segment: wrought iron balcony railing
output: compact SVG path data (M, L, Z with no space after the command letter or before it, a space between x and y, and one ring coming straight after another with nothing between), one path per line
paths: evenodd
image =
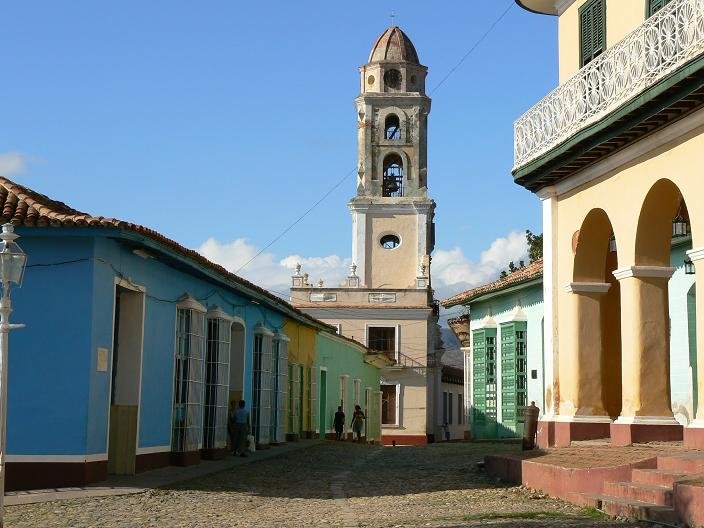
M519 169L563 142L578 132L595 123L704 52L704 0L673 0L647 20L638 28L581 69L570 79L554 90L514 123L514 170Z

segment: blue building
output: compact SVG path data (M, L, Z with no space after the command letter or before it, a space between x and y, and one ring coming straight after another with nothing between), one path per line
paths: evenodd
M289 340L282 332L286 318L328 333L335 330L292 307L288 303L150 229L130 223L86 214L0 177L0 199L3 222L12 222L29 259L22 288L15 291L13 321L27 324L26 329L13 331L10 337L6 489L20 489L79 485L107 478L107 473L128 474L170 464L188 464L223 454L226 446L228 404L243 397L263 427L276 427L277 416L264 417L256 402L270 401L271 380L262 378L264 370L257 366L268 350L285 350Z

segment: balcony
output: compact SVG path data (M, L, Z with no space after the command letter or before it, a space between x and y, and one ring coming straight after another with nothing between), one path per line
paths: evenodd
M611 139L653 117L675 101L700 88L702 83L694 85L686 82L695 74L701 82L701 64L688 73L689 77L675 75L704 53L704 0L673 0L626 37L580 70L576 75L554 90L514 123L514 173L517 182L529 188L551 182L546 180L538 182L535 177L528 174L557 155L554 151L558 146L576 147L571 156L563 156L560 163L569 162L597 146L593 139L587 141L600 125L608 126L607 119L617 114L620 120L612 129ZM617 149L638 137L637 133L615 142ZM648 113L636 113L658 97ZM701 102L697 99L682 109L688 111ZM654 120L653 125L664 124L668 119ZM592 161L599 156L598 152L583 161ZM546 179L553 181L561 176L557 173ZM553 164L552 171L560 165ZM640 121L633 120L638 114Z

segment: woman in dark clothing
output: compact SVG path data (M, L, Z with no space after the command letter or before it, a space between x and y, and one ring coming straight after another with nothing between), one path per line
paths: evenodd
M345 414L342 410L342 406L338 406L338 410L335 414L334 419L334 427L336 435L336 440L341 440L343 433L345 421Z
M354 433L356 437L357 442L361 442L362 436L362 432L364 425L365 416L364 413L359 405L355 405L355 410L353 414L351 425Z

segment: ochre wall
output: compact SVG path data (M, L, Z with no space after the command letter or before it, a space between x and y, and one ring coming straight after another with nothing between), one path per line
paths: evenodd
M290 339L288 351L288 359L289 365L294 364L303 365L304 369L302 375L301 382L303 389L303 401L301 407L301 411L303 418L303 431L314 431L314 424L310 424L310 367L315 366L316 356L316 342L317 330L311 327L306 326L290 319L286 319L284 325L283 333ZM289 428L289 418L288 414L289 406L286 404L286 413L285 420L287 432L290 433Z
M603 175L598 180L558 196L555 225L556 252L554 256L556 279L553 285L557 300L556 308L560 365L559 393L561 400L561 414L577 407L577 370L562 364L574 346L574 337L577 333L573 294L565 291L564 286L574 281L573 272L574 257L573 248L575 236L590 210L598 207L606 212L613 228L618 246L618 268L640 265L659 265L652 259L636 258L636 243L641 207L654 184L664 177L675 183L689 206L689 216L692 233L692 248L704 247L704 209L696 206L704 195L704 183L700 169L704 160L704 125L687 134ZM658 286L651 281L642 281L641 289L633 289L629 282L635 279L621 280L621 317L641 316L646 320L666 320L662 299L656 299L664 284L666 296L666 280ZM641 237L643 242L651 240L658 231L667 234L671 229L671 218L662 218L657 226L647 220L663 214L658 205L672 199L659 191L646 215ZM631 325L625 325L621 333L624 354L629 350L646 350L653 345L643 339L659 338ZM669 383L663 372L653 372L651 360L634 364L624 355L624 369L653 377L653 387L663 391L662 383ZM646 403L637 397L628 402L628 412L635 413ZM623 378L624 389L634 384L636 380ZM633 147L647 151L646 139ZM636 303L644 295L648 296L648 301L638 308ZM609 408L614 409L614 394L608 394ZM611 342L616 342L616 327L611 327ZM704 124L704 111L698 116ZM669 262L658 264L668 267ZM603 163L614 162L608 158ZM641 251L649 245L643 244ZM669 248L669 234L666 239Z
M559 17L558 25L559 45L559 83L563 83L571 77L580 69L579 28L579 9L588 0L577 0ZM611 47L644 22L646 10L646 0L606 0L606 31L607 47Z
M367 246L369 253L367 257L367 286L371 288L413 288L418 274L418 215L387 214L383 215L370 216L367 232ZM395 234L401 238L401 243L396 249L384 249L378 241L385 234Z

